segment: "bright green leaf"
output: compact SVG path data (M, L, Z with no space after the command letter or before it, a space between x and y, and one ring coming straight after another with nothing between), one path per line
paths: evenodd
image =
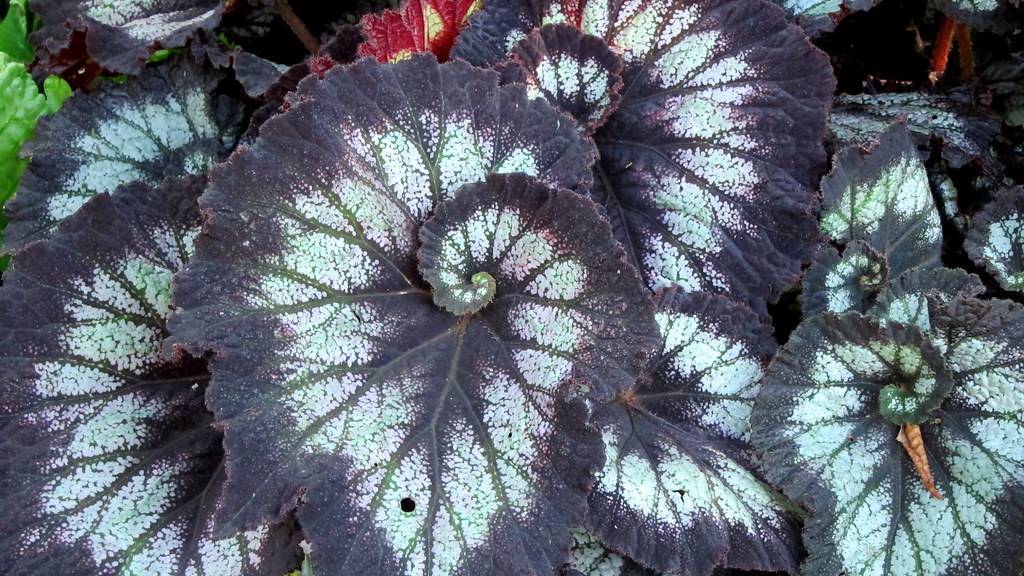
M8 56L13 60L20 62L28 62L33 59L34 53L31 45L27 40L27 33L26 0L11 0L6 16L0 24L0 51Z

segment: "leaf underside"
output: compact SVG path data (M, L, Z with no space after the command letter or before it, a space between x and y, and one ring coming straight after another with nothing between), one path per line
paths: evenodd
M1021 19L1018 9L1020 5L1020 0L935 0L934 4L938 9L959 21L969 24L972 28L1002 32L1012 30Z
M652 306L639 278L624 262L606 224L586 197L565 191L585 184L594 152L570 121L542 101L529 101L523 87L498 85L498 75L457 61L438 65L432 56L417 56L386 67L369 58L329 71L320 82L302 82L290 110L266 122L256 143L214 171L203 204L211 216L192 265L177 278L177 296L184 313L172 328L175 340L215 354L209 402L225 428L232 500L221 517L231 527L275 516L303 494L297 514L309 541L314 571L332 574L500 574L518 571L552 572L568 558L570 533L582 515L586 488L601 460L600 440L582 424L588 408L573 390L617 391L633 380L656 338ZM440 293L485 272L496 282L494 296L476 314L457 316L436 307L420 270ZM489 173L532 173L485 180Z
M602 39L624 59L622 103L595 136L601 158L595 170L594 197L606 210L620 240L652 290L675 285L685 290L724 293L764 313L766 304L799 279L800 266L816 249L813 216L816 182L825 158L821 145L825 118L834 84L826 57L811 46L796 26L787 25L781 11L763 2L716 0L698 3L669 0L635 3L607 0L571 3L494 0L478 13L459 37L453 55L477 64L494 64L536 25L566 22Z
M5 237L8 247L19 248L36 239L46 237L60 221L74 213L90 198L98 194L114 192L119 186L135 182L155 186L166 178L177 178L204 172L233 148L240 126L241 113L238 102L213 95L221 76L180 58L148 67L143 74L122 84L109 83L91 93L80 92L68 100L58 113L41 119L34 139L26 145L25 154L31 157L15 197L6 207L9 223Z
M31 246L15 257L0 289L0 326L3 334L0 379L0 460L6 463L0 476L0 502L7 514L0 528L0 551L8 575L214 574L279 575L293 562L294 552L288 528L265 525L217 538L213 537L213 512L219 507L223 480L221 441L202 402L207 378L202 362L161 357L160 347L170 309L170 280L188 257L200 224L196 200L204 185L202 177L153 189L136 183L111 196L102 194L91 200L49 240Z
M965 248L974 262L983 267L992 274L1005 290L1020 291L1024 290L1024 188L1016 187L1009 190L1004 190L974 218L965 242Z
M779 483L787 495L807 505L813 512L806 525L804 539L810 555L802 569L805 574L868 573L887 575L936 574L1014 574L1021 543L1015 533L1024 513L1021 481L1024 464L1018 441L1024 431L1022 420L1022 308L1008 303L957 299L940 313L933 310L932 346L910 327L892 322L885 326L853 313L838 317L826 313L804 321L774 360L752 418L753 441L773 482ZM920 359L934 371L948 370L953 388L944 401L920 426L928 459L942 500L929 495L897 439L899 428L880 414L878 393L908 368L921 365ZM901 362L890 361L900 349Z
M46 53L55 54L70 45L73 31L85 31L88 55L106 70L135 75L142 70L150 53L159 48L165 49L182 47L199 30L212 30L220 21L225 3L219 0L108 1L98 0L30 0L30 8L42 19L43 27L32 35L32 41Z
M662 351L652 364L649 382L597 411L593 420L605 443L606 461L589 500L588 524L602 542L649 567L665 573L708 574L718 566L796 573L799 532L781 497L748 470L751 464L747 456L748 418L768 359L775 347L769 332L750 309L715 295L687 293L663 295L656 315L662 338Z

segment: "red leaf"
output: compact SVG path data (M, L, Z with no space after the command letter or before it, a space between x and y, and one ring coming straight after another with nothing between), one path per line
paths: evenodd
M406 0L400 9L365 15L361 21L362 30L367 39L359 48L359 56L372 56L383 62L401 60L416 52L431 52L442 62L446 60L459 32L475 12L481 8L483 0Z

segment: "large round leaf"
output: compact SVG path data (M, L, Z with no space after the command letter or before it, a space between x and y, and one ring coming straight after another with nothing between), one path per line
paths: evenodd
M89 56L105 68L112 71L134 74L141 70L151 52L158 48L175 48L183 46L199 30L210 30L219 23L225 3L219 0L30 0L30 8L42 18L43 27L33 35L33 42L50 54L55 54L70 44L73 30L85 30Z
M576 389L620 389L635 377L655 339L653 309L636 274L623 262L606 223L583 196L551 191L520 175L454 191L497 171L526 171L551 184L569 188L586 180L593 152L569 121L541 101L529 101L522 87L497 87L497 75L459 63L437 64L432 57L417 57L389 66L367 59L302 85L290 111L266 122L256 143L215 170L204 203L211 216L194 262L177 284L184 313L174 329L177 340L215 352L210 402L226 431L231 502L222 518L232 527L272 517L301 499L298 515L309 540L314 571L335 574L550 573L567 558L571 528L579 521L592 473L601 463L600 441L582 425L587 410ZM434 305L433 299L483 271L494 283L493 299L473 314L454 315ZM437 216L426 224L423 268L437 271L433 297L416 267L419 227L436 210Z
M932 316L947 339L932 346L913 328L893 322L883 326L857 314L816 316L799 327L773 362L752 419L753 439L772 481L780 484L788 495L807 504L812 511L804 537L810 556L803 570L805 574L956 575L978 574L1013 575L1021 544L1016 529L1024 518L1021 479L1024 475L1022 406L1024 311L1017 305L957 299L943 314ZM881 415L879 394L893 382L915 381L915 387L933 376L949 373L954 387L940 406L919 423L925 452L941 499L929 495L899 440L899 428ZM917 378L907 378L916 365Z
M588 523L600 540L650 568L668 573L709 574L716 565L796 573L799 536L795 522L782 498L747 469L752 466L747 454L748 419L767 361L775 347L769 332L750 309L720 297L706 294L682 294L663 297L657 315L663 347L644 383L601 408L593 417L605 443L606 461L590 499Z
M905 125L897 124L880 137L880 143L867 154L856 147L849 148L837 157L832 172L822 180L824 203L821 218L821 229L832 241L842 244L860 240L885 257L891 278L915 267L934 267L940 264L942 241L941 221L933 200L926 172Z
M171 304L171 278L189 256L200 224L196 199L204 183L200 178L155 189L136 184L111 197L103 193L89 202L48 241L36 243L15 257L0 292L0 501L6 519L0 526L0 548L5 574L51 576L138 574L177 576L200 574L280 575L291 564L296 548L289 545L289 530L264 524L244 531L214 537L212 519L220 501L223 478L221 438L202 402L207 378L202 362L163 358L159 350Z
M9 221L5 237L8 247L17 248L46 235L63 219L71 215L91 197L104 192L112 192L120 185L135 182L157 185L164 179L202 173L233 148L240 127L241 113L237 103L213 95L221 76L180 59L147 68L143 74L122 84L109 83L94 92L76 94L55 114L41 120L35 138L26 145L24 152L31 158L15 197L6 207Z
M1024 291L1024 186L1003 191L991 204L987 205L973 221L965 243L965 248L975 262L985 267L1005 290Z
M825 118L835 84L825 56L812 47L796 26L788 25L780 9L761 1L730 0L625 2L621 0L593 0L575 3L496 0L477 14L460 37L452 54L478 64L492 64L536 25L564 21L602 39L622 56L624 88L620 108L595 135L601 157L595 172L594 196L605 208L620 239L652 290L675 285L687 291L709 291L731 295L764 313L766 304L799 279L801 263L810 258L818 242L813 219L816 183L825 159L822 145Z

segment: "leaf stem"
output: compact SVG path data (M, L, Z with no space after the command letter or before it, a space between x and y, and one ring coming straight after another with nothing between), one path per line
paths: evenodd
M287 0L275 0L274 4L277 11L280 16L307 50L314 55L318 53L320 45L318 41L312 34L298 15L294 11Z
M958 23L956 26L956 40L958 48L959 63L960 67L962 81L968 81L974 78L975 72L975 62L972 43L971 28L966 23Z
M956 28L956 21L947 16L943 17L933 48L929 78L932 83L937 82L944 74L947 66Z

